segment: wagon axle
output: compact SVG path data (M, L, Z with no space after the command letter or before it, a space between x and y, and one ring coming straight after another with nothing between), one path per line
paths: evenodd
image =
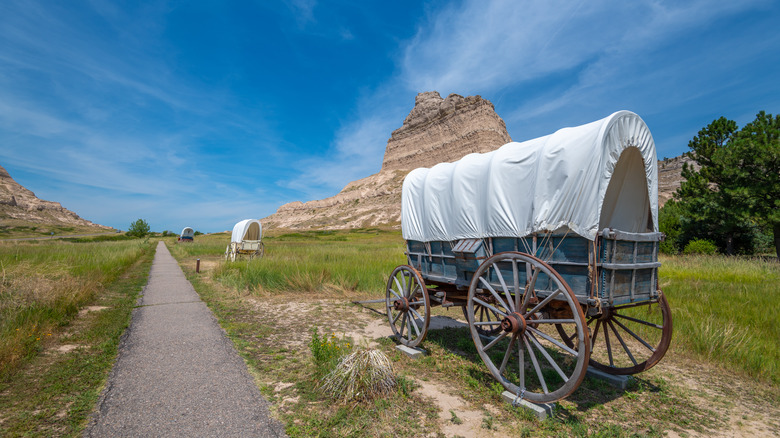
M393 302L393 306L395 310L400 312L404 312L408 311L410 307L408 299L404 297L403 297L399 299L398 299Z
M527 325L525 318L517 312L514 312L506 316L501 322L501 327L505 332L515 334L521 334L525 332Z

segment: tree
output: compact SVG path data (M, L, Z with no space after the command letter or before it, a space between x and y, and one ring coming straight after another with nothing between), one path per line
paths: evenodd
M130 224L128 231L126 233L127 236L143 237L147 235L150 231L150 227L147 222L143 219L139 219Z
M687 154L700 165L700 169L684 164L681 175L686 179L677 192L680 201L680 206L684 212L683 228L688 230L690 235L685 240L700 237L719 242L727 254L734 254L734 236L740 232L745 221L745 212L738 199L733 197L729 190L724 190L727 184L726 167L730 153L730 142L737 130L737 123L721 117L702 129L688 144L691 151Z
M780 261L780 115L774 117L762 111L757 114L755 120L744 127L735 138L734 145L735 154L738 158L733 167L730 176L744 198L747 209L756 222L772 230L776 254Z
M714 241L729 255L739 251L751 252L762 228L773 228L776 251L780 259L780 172L780 117L773 118L761 111L755 120L739 130L736 123L721 117L702 129L689 143L689 156L702 167L697 171L693 166L684 165L682 175L686 179L675 194L680 206L682 235L679 244L684 244L694 238L702 238Z

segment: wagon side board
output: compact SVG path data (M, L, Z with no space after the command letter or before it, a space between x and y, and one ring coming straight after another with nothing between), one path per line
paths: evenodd
M464 297L474 274L482 262L493 254L510 251L528 253L542 259L561 275L583 305L615 306L658 300L658 244L663 237L662 233L629 233L605 229L594 242L571 233L542 233L520 238L504 237L425 242L408 240L406 254L409 265L415 267L426 281L455 300ZM488 276L488 282L497 287L501 284L498 275L507 283L511 281L512 267L498 265L498 272L492 269ZM536 281L541 294L554 291L552 279L542 275ZM525 284L526 272L520 272L520 283Z

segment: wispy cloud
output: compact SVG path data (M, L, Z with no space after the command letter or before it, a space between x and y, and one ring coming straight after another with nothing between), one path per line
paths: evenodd
M670 44L678 44L681 36L709 26L718 19L768 4L764 1L726 2L696 1L689 2L539 1L516 2L508 0L489 2L467 1L437 12L420 26L415 38L405 47L402 63L404 80L412 89L427 90L431 89L474 93L500 93L508 89L531 87L549 76L574 73L578 79L562 92L556 88L520 108L516 113L504 116L511 118L523 117L530 118L556 110L567 104L591 97L594 87L610 87L628 82L642 82L642 77L654 74L657 68L665 68L663 54L658 50Z

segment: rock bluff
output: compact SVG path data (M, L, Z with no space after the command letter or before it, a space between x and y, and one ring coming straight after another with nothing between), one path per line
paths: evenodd
M59 203L40 199L31 191L22 186L13 179L6 169L0 166L0 218L13 219L38 223L59 223L67 225L74 225L99 228L111 231L112 228L96 224L82 218L75 213L65 208Z
M262 220L265 228L314 229L320 228L345 229L383 225L400 226L402 180L408 172L418 167L430 167L441 162L455 161L470 153L491 151L511 141L503 120L497 115L491 102L478 96L463 97L454 93L443 99L436 91L417 94L414 106L400 128L396 129L388 140L381 170L376 174L350 183L338 194L330 198L303 203L298 201L282 205L276 213Z

